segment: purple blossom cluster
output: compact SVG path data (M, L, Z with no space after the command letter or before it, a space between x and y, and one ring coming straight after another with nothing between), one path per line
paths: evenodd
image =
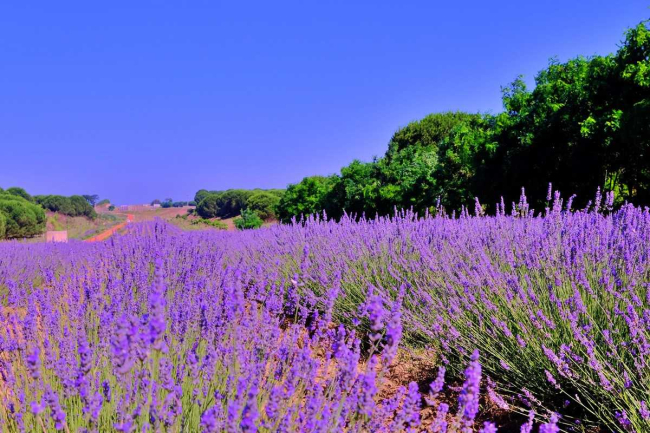
M441 212L422 218L405 211L386 218L332 221L314 216L294 224L247 232L182 232L160 221L131 225L127 234L99 243L35 244L1 243L0 251L0 431L382 431L493 432L498 426L477 420L483 404L530 415L521 431L532 432L535 421L540 431L600 427L610 431L644 431L650 415L646 402L650 399L650 210L626 205L614 212L612 194L598 195L587 209L574 211L550 185L547 210L531 210L524 191L509 213L501 200L496 216L487 216L478 200L473 215L465 209L458 217ZM427 390L410 383L388 396L380 391L400 346L427 345L442 361ZM439 401L440 393L449 392L444 380L462 380L457 405ZM435 406L435 417L427 425L419 416L424 405Z

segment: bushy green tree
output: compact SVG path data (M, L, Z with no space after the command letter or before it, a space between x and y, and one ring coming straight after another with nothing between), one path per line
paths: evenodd
M25 191L25 189L18 187L11 187L6 190L6 193L24 198L28 201L33 202L33 200L32 196Z
M206 219L213 218L217 217L219 210L219 196L215 194L209 194L202 199L197 206L196 213L201 217Z
M405 127L401 128L394 134L389 143L386 157L390 159L394 155L407 148L412 146L432 149L435 151L439 142L448 136L452 129L458 125L468 121L477 116L477 115L459 111L455 112L451 112L435 113L431 114L418 121L411 122Z
M241 213L241 211L245 206L248 199L252 194L252 191L239 189L231 189L219 194L217 194L219 207L218 216L221 218L229 218L237 216Z
M271 218L275 218L275 209L280 200L279 196L271 192L263 191L256 191L247 199L245 204L247 209L256 213L261 219L266 220Z
M199 203L211 193L208 190L202 189L198 191L197 191L194 197L194 201L198 204Z
M87 200L81 196L77 195L67 197L56 195L40 195L34 197L35 202L41 205L44 209L70 216L83 216L94 219L97 215L93 207L89 204Z
M4 222L4 238L10 239L15 238L33 237L44 232L46 219L44 210L38 205L31 202L20 196L5 192L0 194L0 213Z
M76 210L68 197L61 196L57 195L40 195L35 197L36 202L41 205L45 209L54 212L58 212L65 215L69 215L73 216L76 214Z
M325 199L331 192L333 188L338 182L338 176L325 177L321 176L305 177L300 183L289 186L277 206L277 217L284 222L289 222L295 216L307 216L315 213L319 213L325 210Z
M94 209L84 197L77 195L72 195L69 199L74 209L74 216L84 216L92 219L96 218L97 215Z
M243 209L241 212L241 216L234 219L234 224L236 228L240 230L253 229L259 228L263 225L263 221L256 213L251 210Z

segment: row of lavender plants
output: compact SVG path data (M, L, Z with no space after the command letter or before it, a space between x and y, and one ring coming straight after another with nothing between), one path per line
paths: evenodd
M313 217L302 223L241 237L242 261L260 264L260 270L275 266L281 270L280 278L292 278L295 292L310 305L318 305L326 287L334 285L342 287L335 301L335 320L368 332L369 322L362 317L363 304L370 292L394 300L400 291L404 292L402 316L406 345L434 347L449 364L450 374L458 373L475 348L483 354L483 368L490 380L490 391L500 407L517 412L561 413L560 425L566 430L602 428L606 431L647 431L650 420L650 369L647 364L650 347L650 210L626 204L614 212L612 193L602 197L599 191L585 209L572 209L573 196L566 201L549 187L548 207L539 211L530 209L524 192L508 213L503 202L497 204L496 216L485 216L479 201L471 215L466 209L459 215L446 215L441 207L435 216L418 217L406 211L389 218L345 219L339 223ZM253 280L264 285L268 278L261 273Z
M610 195L601 209L600 196L586 210L574 211L556 194L539 216L529 209L524 195L508 215L502 202L496 216L484 216L479 204L474 215L447 216L441 211L421 219L405 211L390 218L332 221L323 218L244 233L203 232L183 233L160 222L133 225L127 234L96 244L27 245L0 243L0 425L3 431L316 431L495 431L494 425L475 423L480 401L529 417L520 430L529 433L536 423L542 433L563 429L577 431L598 426L614 431L644 431L648 417L648 367L650 212L628 205L612 213ZM430 347L440 355L441 366L427 396L413 382L389 396L378 397L400 343L407 348ZM438 402L445 372L462 383L457 406ZM437 407L435 421L423 427L419 413L428 403Z
M481 368L476 351L467 369L456 408L437 399L444 386L444 367L426 397L413 382L380 399L379 392L397 353L402 333L401 298L389 303L377 294L364 303L362 314L373 332L365 337L332 322L333 307L340 294L340 285L330 285L319 314L294 292L298 282L279 278L276 265L263 270L260 262L244 260L251 249L236 236L182 233L173 227L160 222L135 225L127 235L101 243L23 245L13 242L0 245L0 431L130 432L139 431L198 432L265 432L410 431L497 431L492 422L474 423L479 410ZM436 419L423 426L419 413L427 403L437 408Z

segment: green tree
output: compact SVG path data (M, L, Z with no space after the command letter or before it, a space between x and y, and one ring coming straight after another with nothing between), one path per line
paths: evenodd
M198 204L199 203L211 193L208 190L202 189L198 191L197 191L194 197L194 201Z
M386 154L386 158L390 158L405 148L415 146L435 149L440 141L449 135L452 129L459 124L467 121L477 115L458 111L454 112L447 112L430 114L421 120L409 123L406 127L399 129L390 140Z
M26 192L23 188L17 187L11 187L6 190L6 193L24 198L26 200L32 202L33 200L32 196Z
M279 196L270 192L262 191L256 191L247 199L245 204L247 209L256 213L261 219L266 220L271 218L275 218L275 209L280 200Z
M201 202L197 205L196 212L200 217L208 219L217 217L219 210L219 196L215 194L209 194L201 200Z
M338 178L330 177L329 184L330 190L324 197L322 207L330 217L337 218L341 216L343 211L360 217L364 213L368 216L373 217L377 211L377 202L380 184L377 175L377 166L376 162L366 163L356 160L349 165L341 169L341 174Z
M4 192L0 194L0 213L4 222L4 237L8 239L30 237L43 233L45 229L45 212L40 206L31 202L20 196Z
M69 198L75 213L71 216L84 216L92 219L96 218L97 215L94 209L84 197L78 195L74 195Z
M324 176L314 176L304 178L300 183L289 186L277 206L277 215L280 220L284 222L290 222L293 216L308 216L312 214L319 213L323 211L326 196L331 192L333 187L338 181L338 176L322 177Z
M241 213L241 211L245 206L248 199L254 192L240 189L232 189L216 195L218 198L218 216L221 218L229 218L237 216Z

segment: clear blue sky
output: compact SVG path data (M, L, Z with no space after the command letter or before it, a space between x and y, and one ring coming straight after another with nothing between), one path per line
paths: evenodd
M399 127L432 112L448 110L501 111L500 88L522 73L529 82L553 55L563 60L579 55L604 54L615 51L625 29L650 16L650 1L439 1L418 2L303 1L299 2L143 2L5 2L0 8L0 187L23 186L32 194L96 193L119 204L145 202L158 198L190 199L198 189L283 187L308 175L334 173L355 158L365 160L384 153L391 134Z

